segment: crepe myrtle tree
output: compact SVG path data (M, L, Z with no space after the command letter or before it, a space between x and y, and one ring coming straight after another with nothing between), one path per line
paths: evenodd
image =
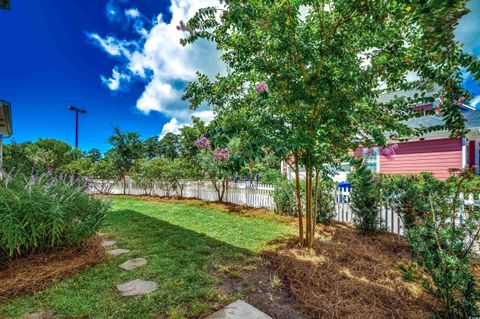
M196 140L195 145L200 152L196 156L196 161L201 168L204 174L204 177L208 179L212 184L218 196L218 201L222 202L228 186L228 180L231 170L231 166L229 162L230 156L230 152L228 148L213 148L213 146L209 139L203 134Z
M362 146L385 145L389 139L405 139L436 129L449 129L454 137L466 134L458 104L468 102L470 95L462 87L462 69L479 77L480 63L475 57L462 52L460 44L455 40L454 31L459 19L467 13L466 0L411 1L381 0L352 1L348 0L289 0L253 1L225 0L216 7L202 8L191 20L179 24L178 32L184 32L182 44L187 45L202 39L215 42L229 71L212 78L198 72L198 79L190 83L183 97L196 109L206 101L219 116L226 116L233 111L242 109L258 123L260 142L286 157L293 155L297 184L297 203L299 212L305 211L305 230L303 214L298 214L300 246L312 246L314 237L314 226L312 210L312 196L320 183L313 183L315 172L326 164L335 164L352 150ZM405 123L407 119L435 111L415 112L411 105L435 101L429 94L433 89L443 102L439 107L445 123L442 127L410 129ZM383 92L414 90L418 93L411 97L399 96L386 101L378 98ZM299 166L305 166L306 176L305 210L302 209L299 176Z

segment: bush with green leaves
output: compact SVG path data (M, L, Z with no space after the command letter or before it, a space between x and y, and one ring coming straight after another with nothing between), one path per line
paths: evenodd
M402 220L406 228L410 228L417 219L422 218L427 212L431 210L430 204L425 200L434 189L438 189L442 187L442 181L438 180L430 173L423 173L412 175L385 175L381 176L381 187L382 197L385 205L395 210Z
M96 233L108 210L108 203L89 195L83 182L78 180L46 174L39 176L27 176L20 174L14 174L10 176L6 175L0 179L0 264L11 259L61 246L80 245L89 237Z
M355 159L352 163L354 168L353 172L348 175L348 179L351 183L352 190L351 193L351 206L352 210L355 215L354 220L357 229L363 234L373 233L379 230L380 222L379 216L380 198L380 184L378 179L367 166L363 159Z
M334 218L335 204L335 193L336 183L329 178L325 177L319 179L318 196L313 195L317 200L317 215L316 221L317 223L328 224L332 223Z
M434 318L470 318L478 315L477 303L480 299L480 292L477 286L476 279L472 271L473 247L480 231L480 208L473 205L463 205L461 193L468 193L472 184L472 175L468 171L444 181L437 180L430 174L422 174L414 176L398 176L386 178L392 182L389 190L395 194L395 208L406 225L406 238L411 250L413 259L419 267L401 265L400 269L404 272L406 280L415 281L421 284L426 291L438 300L440 307L434 314Z
M275 205L275 212L281 214L291 215L295 215L297 210L295 194L295 187L293 183L285 179L281 181L276 183L273 198Z

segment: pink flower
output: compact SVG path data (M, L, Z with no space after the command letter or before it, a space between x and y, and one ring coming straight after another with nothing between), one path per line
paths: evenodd
M200 150L206 150L211 148L211 145L209 140L202 134L194 143L196 147Z
M462 106L464 103L466 99L463 95L462 97L461 97L454 103L458 106Z
M219 149L215 150L214 155L214 159L217 161L225 161L229 159L230 155L230 153L228 149L226 148L224 149Z
M183 20L182 20L178 23L180 24L176 26L176 29L179 31L187 31L187 28Z
M398 149L398 144L391 144L393 145L389 145L385 148L383 148L382 153L387 159L392 159L393 157L396 153L396 149Z
M267 83L263 82L261 82L257 85L256 90L257 91L255 92L260 93L268 91L268 87Z

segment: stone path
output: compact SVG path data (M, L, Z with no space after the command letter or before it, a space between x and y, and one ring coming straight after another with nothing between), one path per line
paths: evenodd
M207 317L206 319L272 319L272 318L249 304L242 300L238 300L228 305L224 308Z
M111 250L107 251L108 254L116 256L119 255L124 254L130 252L130 250L126 249L113 249L115 250Z
M147 260L143 258L134 258L136 259L132 259L125 262L118 266L121 268L128 271L140 267L144 266L147 264Z
M155 282L151 281L146 281L138 279L134 280L126 283L117 285L116 287L120 292L122 296L131 296L144 295L157 290L158 286Z
M103 247L107 247L112 246L116 244L116 241L112 240L105 240L101 242L101 246Z

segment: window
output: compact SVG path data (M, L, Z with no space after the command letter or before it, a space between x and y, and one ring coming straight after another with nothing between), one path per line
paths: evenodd
M379 159L380 151L378 147L375 147L370 149L364 148L363 151L363 155L368 168L372 171L375 172L379 172Z

